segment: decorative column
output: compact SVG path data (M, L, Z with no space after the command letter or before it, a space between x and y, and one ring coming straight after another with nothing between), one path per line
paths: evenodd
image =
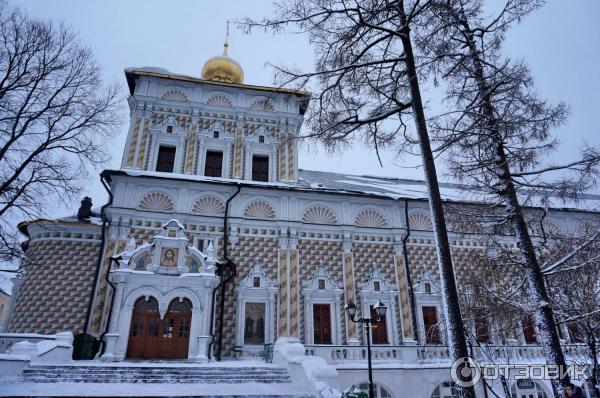
M289 250L288 252L289 243L287 229L280 230L278 257L278 278L279 288L278 311L278 318L277 337L286 337L290 335L289 298Z
M125 288L125 275L121 273L116 273L110 275L111 282L116 285L116 289L114 295L113 311L111 312L110 329L104 337L106 345L105 353L102 356L102 360L107 361L118 361L123 359L123 355L120 355L118 348L121 337L125 338L125 336L121 336L119 332L122 328L121 321L121 314L123 295Z
M346 303L350 300L356 303L353 256L352 249L352 237L350 232L343 232L343 255L342 253L343 269L344 295ZM358 337L358 323L351 322L346 313L343 319L345 319L346 337L347 344L354 345L360 344Z
M150 124L151 112L146 109L143 114L140 124L141 131L140 132L140 137L137 143L135 153L135 158L134 163L136 168L144 169L146 166L145 161L147 157L149 134L149 128Z
M400 323L402 334L402 341L406 343L411 343L416 344L414 337L414 328L411 309L412 303L406 268L404 262L402 240L402 236L394 236L394 262L396 279L396 283L399 293L399 298L398 302L400 318Z
M243 149L244 127L244 120L242 115L240 113L237 118L235 125L235 141L234 148L233 171L233 178L243 178L243 172L242 167L244 159L243 160L243 155L244 147Z
M297 240L297 230L291 230L288 245L289 271L289 275L288 282L289 280L290 326L290 331L289 336L292 337L299 338L299 296L300 292L299 285L299 274Z
M196 122L197 117L195 114L192 118L192 122L188 133L184 170L184 174L194 174L194 163L196 148L197 148L196 141L196 132L198 124Z

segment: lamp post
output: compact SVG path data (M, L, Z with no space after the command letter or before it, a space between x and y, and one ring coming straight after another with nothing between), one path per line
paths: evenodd
M369 398L375 398L375 395L373 385L372 371L371 354L371 344L370 340L371 330L371 324L379 323L385 315L387 308L380 299L373 308L377 316L377 319L369 318L362 318L356 319L357 307L350 299L345 307L345 310L352 322L357 323L363 323L365 326L367 346L368 362L369 395Z

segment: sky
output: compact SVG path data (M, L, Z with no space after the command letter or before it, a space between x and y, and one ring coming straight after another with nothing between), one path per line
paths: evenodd
M155 66L165 68L175 73L199 76L203 63L210 57L221 53L227 20L236 20L247 16L260 18L272 14L272 0L222 0L218 2L201 0L85 0L13 0L12 4L20 7L33 16L65 24L79 33L84 43L91 48L103 70L104 80L123 84L123 93L127 94L123 69L127 67ZM600 80L600 0L550 0L546 6L532 15L509 33L504 51L513 58L526 58L535 78L539 93L552 102L564 101L571 107L570 120L557 132L562 144L555 158L566 159L575 157L583 142L600 147L600 134L598 123ZM244 67L246 84L269 85L273 83L272 71L265 66L266 62L298 67L307 71L312 65L313 53L305 37L298 35L275 35L258 31L249 36L232 29L230 37L230 55ZM344 152L330 155L316 147L302 149L299 159L300 168L353 174L422 179L422 169L414 167L417 159L396 159L393 152L383 153L383 168L369 149L358 144ZM110 144L114 149L108 168L119 168L128 126L126 122ZM103 204L107 196L99 181L98 170L92 177L84 194L91 195L96 207ZM76 210L79 203L75 203L70 210L62 208L48 209L49 216L57 217ZM124 114L128 114L127 103L122 101ZM443 164L437 164L443 180ZM492 7L502 0L491 0Z

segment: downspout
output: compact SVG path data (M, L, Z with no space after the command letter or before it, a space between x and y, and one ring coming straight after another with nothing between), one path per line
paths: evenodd
M96 287L99 279L102 262L102 258L106 243L106 230L108 223L107 217L105 215L105 208L111 205L113 201L113 195L106 183L104 175L101 172L100 176L100 180L109 195L109 201L101 207L100 215L102 219L102 229L100 249L97 261L96 270L89 299L87 311L84 326L83 334L88 334L89 323L96 291Z
M101 357L105 352L106 344L104 340L105 335L107 334L110 329L110 324L113 306L116 293L116 286L110 281L109 277L110 271L113 261L117 261L121 259L119 258L110 257L110 261L105 274L104 277L109 286L113 289L113 295L112 293L108 311L108 316L107 320L106 327L103 333L101 334L100 339L102 346L100 354Z
M227 278L221 280L220 286L219 286L213 290L213 317L214 315L214 300L217 289L221 288L221 298L219 318L219 331L216 360L220 362L222 353L223 328L225 297L226 287L227 283L235 277L237 266L228 256L229 233L228 228L229 206L231 201L240 193L242 184L238 183L236 192L227 199L225 206L225 212L223 220L224 231L223 232L223 256L225 263L221 265L221 277L223 278L226 267L231 266L231 271ZM211 352L212 344L212 340L209 346L209 353ZM212 328L212 321L211 323L211 330Z
M406 227L407 232L402 239L402 243L403 259L407 281L410 297L411 303L410 307L413 326L413 336L415 341L418 342L418 328L416 312L416 305L413 286L411 278L409 263L409 259L407 251L407 242L411 234L410 223L408 215L408 202L405 198L404 203L404 207Z

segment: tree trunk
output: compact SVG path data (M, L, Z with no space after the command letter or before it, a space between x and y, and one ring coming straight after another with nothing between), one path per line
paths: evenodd
M523 213L522 208L519 202L507 162L502 143L496 143L496 165L500 171L500 180L505 190L504 195L505 207L513 227L520 252L525 264L525 276L528 283L530 300L536 306L534 316L536 324L539 329L540 338L547 364L557 365L566 370L566 362L564 357L549 298L546 288L543 274L540 268L535 251ZM564 396L563 387L570 382L569 376L565 371L563 380L555 379L551 381L555 397L560 398Z
M460 311L459 298L456 285L447 230L434 160L431 148L422 102L409 29L405 28L401 39L403 44L406 61L407 76L410 86L413 113L419 142L426 184L428 189L429 201L436 247L438 266L440 275L448 344L451 358L456 361L469 356L467 347L463 321ZM461 388L463 398L475 398L474 386ZM402 14L402 23L406 27L406 17Z
M486 120L488 128L495 140L491 144L496 155L495 164L504 202L507 213L512 225L520 252L525 264L525 274L528 284L531 302L536 306L534 317L540 332L540 337L547 364L556 365L564 369L566 365L554 319L553 313L544 280L519 200L512 180L512 176L505 152L501 135L497 127L493 104L485 77L479 51L474 41L472 32L465 18L461 18L470 55L473 64L474 76L478 84L479 95L482 99L482 113ZM555 379L551 381L555 397L560 398L564 397L564 386L571 381L566 371L563 380Z

